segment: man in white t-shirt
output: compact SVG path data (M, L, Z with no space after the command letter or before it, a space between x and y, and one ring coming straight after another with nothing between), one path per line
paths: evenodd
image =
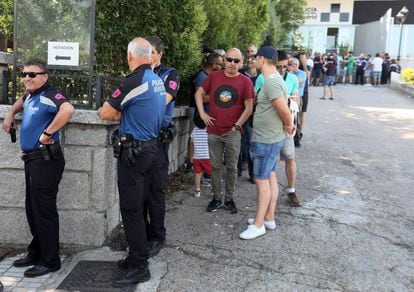
M381 58L379 53L376 53L376 57L372 60L372 68L373 85L375 86L379 86L380 84L382 71L382 67L383 59Z

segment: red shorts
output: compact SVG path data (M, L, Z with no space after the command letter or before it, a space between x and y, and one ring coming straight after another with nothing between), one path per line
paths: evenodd
M205 172L208 175L212 174L211 173L211 163L209 159L193 159L193 172L196 173L201 173Z

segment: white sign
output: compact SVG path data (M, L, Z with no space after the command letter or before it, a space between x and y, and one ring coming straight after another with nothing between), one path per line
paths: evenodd
M75 42L56 42L48 41L48 65L76 66L79 66L79 43Z

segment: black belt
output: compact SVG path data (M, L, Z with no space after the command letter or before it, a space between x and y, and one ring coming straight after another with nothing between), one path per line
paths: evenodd
M40 150L36 150L36 151L25 153L24 152L21 156L21 159L25 162L32 160L43 158L41 159L45 159L44 158Z
M152 146L156 144L157 144L157 138L147 141L140 141L136 140L134 141L137 148L138 147L147 147Z

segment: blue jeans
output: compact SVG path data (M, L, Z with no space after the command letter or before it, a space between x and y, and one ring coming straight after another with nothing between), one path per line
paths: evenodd
M278 142L270 144L263 143L257 142L252 142L250 150L253 162L253 172L254 178L261 179L269 179L270 173L275 171L280 156L280 152L283 146L284 140Z

